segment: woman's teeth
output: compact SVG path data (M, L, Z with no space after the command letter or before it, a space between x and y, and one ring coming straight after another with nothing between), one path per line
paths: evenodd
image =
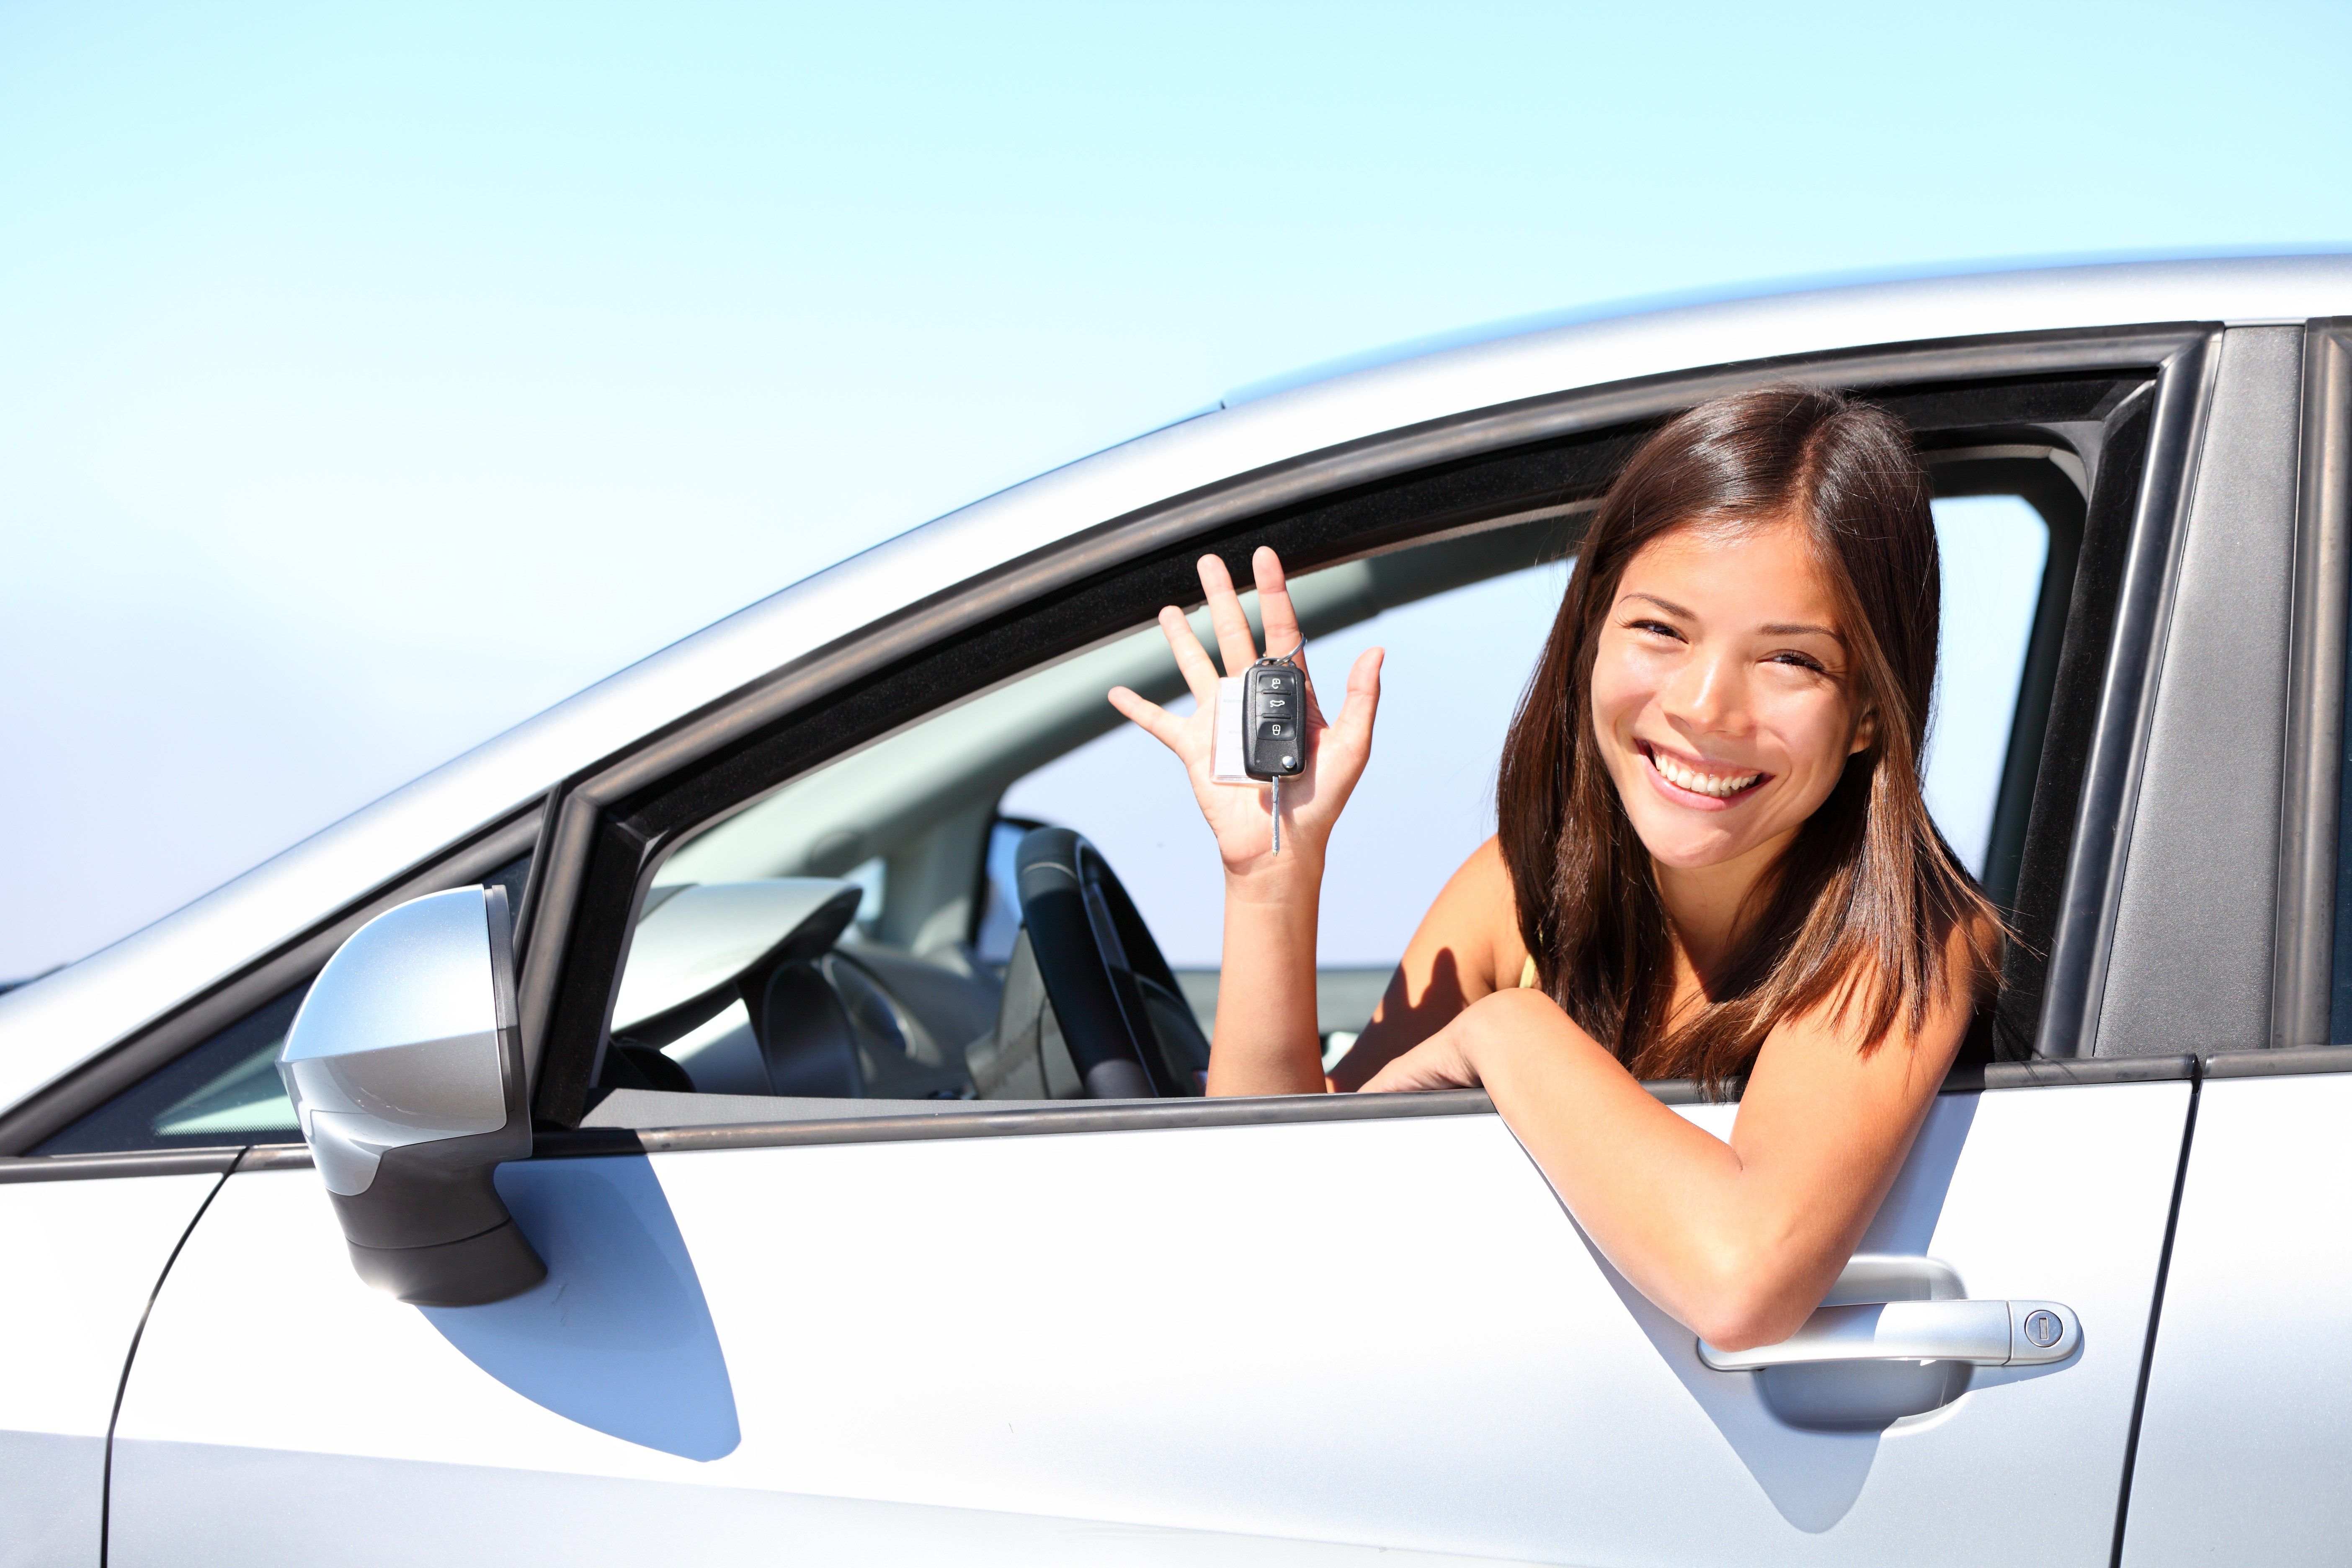
M1718 775L1697 772L1654 751L1649 758L1661 775L1682 789L1717 798L1727 797L1751 786L1762 776L1760 773Z

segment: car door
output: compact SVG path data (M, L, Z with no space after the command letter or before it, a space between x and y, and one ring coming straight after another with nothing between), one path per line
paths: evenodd
M5 1242L7 1287L0 1289L0 1336L8 1347L0 1383L0 1565L98 1564L102 1559L107 1441L117 1398L142 1316L173 1251L225 1173L234 1152L184 1155L168 1163L101 1157L54 1163L0 1159L0 1242Z
M1479 1095L1052 1106L736 1102L667 1131L642 1120L548 1135L499 1185L551 1268L544 1286L489 1308L409 1309L362 1287L304 1153L255 1152L222 1187L158 1293L117 1423L110 1562L387 1561L783 1552L817 1563L932 1554L978 1561L1225 1558L1294 1563L1402 1553L1543 1562L1872 1562L1924 1557L2088 1563L2108 1561L2194 1087L2180 1020L2146 1003L2180 923L2132 869L2162 863L2179 819L2158 816L2135 849L2141 799L2180 773L2179 703L2200 714L2226 669L2200 651L2217 616L2236 616L2237 723L2278 722L2294 523L2219 485L2186 498L2200 429L2252 427L2271 415L2278 341L2186 331L2166 337L2141 382L2085 394L2071 450L2090 490L2089 521L2057 604L2012 886L2021 935L2001 1020L2053 1059L1997 1061L1955 1075L1848 1273L1860 1300L2055 1304L2081 1326L2063 1359L2026 1366L1900 1363L1725 1372L1607 1267ZM604 1017L627 929L593 912L611 831L585 858L575 934L541 924L529 941L571 942L540 1068L542 1112L597 1073L565 1052L569 1016ZM2211 591L2198 563L2220 552L2277 592ZM2239 994L2259 942L2206 962L2203 983ZM1717 1133L1738 1112L1663 1084L1654 1090ZM2223 868L2210 893L2244 902L2258 891ZM593 988L578 978L596 941L615 953ZM2036 344L2037 397L2064 366ZM658 817L637 795L630 833Z
M631 1560L651 1551L733 1555L789 1545L799 1561L1092 1559L1127 1535L1176 1558L1326 1561L1342 1545L1531 1562L1889 1561L1933 1542L1955 1558L2105 1562L2189 1089L2184 1074L2165 1082L2025 1083L1945 1095L1864 1247L1947 1265L1970 1297L2061 1301L2080 1316L2082 1351L2053 1368L1976 1370L1953 1403L1887 1422L1859 1401L1846 1431L1793 1426L1754 1373L1708 1371L1692 1337L1639 1297L1595 1254L1499 1121L1467 1096L1362 1118L1239 1124L1262 1106L1103 1131L1070 1130L814 1142L770 1127L703 1150L509 1166L501 1188L552 1270L541 1289L488 1309L408 1309L360 1285L310 1171L236 1174L172 1272L142 1348L119 1431L112 1563L309 1560L329 1540L339 1561ZM1722 1132L1735 1109L1690 1106L1685 1113Z

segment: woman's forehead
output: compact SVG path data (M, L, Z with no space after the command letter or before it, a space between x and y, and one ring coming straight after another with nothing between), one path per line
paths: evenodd
M1618 599L1640 598L1706 619L1752 623L1759 626L1802 627L1836 635L1836 595L1805 529L1792 519L1712 520L1680 526L1650 541L1633 555L1618 585Z

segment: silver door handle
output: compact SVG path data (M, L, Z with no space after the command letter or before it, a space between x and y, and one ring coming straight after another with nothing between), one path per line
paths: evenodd
M2052 1301L1948 1299L1832 1306L1817 1310L1795 1335L1777 1344L1727 1352L1700 1340L1697 1350L1704 1363L1718 1372L1750 1371L1775 1366L1862 1361L1952 1361L1989 1366L2044 1364L2066 1360L2079 1345L2080 1325L2073 1310Z

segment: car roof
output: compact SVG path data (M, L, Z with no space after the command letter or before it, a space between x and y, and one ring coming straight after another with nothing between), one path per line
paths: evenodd
M1348 441L1545 394L1727 363L1934 339L2168 321L2290 322L2352 313L2352 256L2313 256L2095 265L1865 284L1669 309L1509 334L1260 393L1097 453L950 512L793 584L616 673L322 830L173 913L89 956L0 996L0 1108L16 1103L197 994L232 976L467 837L679 715L704 707L869 623L1076 532L1166 498Z

